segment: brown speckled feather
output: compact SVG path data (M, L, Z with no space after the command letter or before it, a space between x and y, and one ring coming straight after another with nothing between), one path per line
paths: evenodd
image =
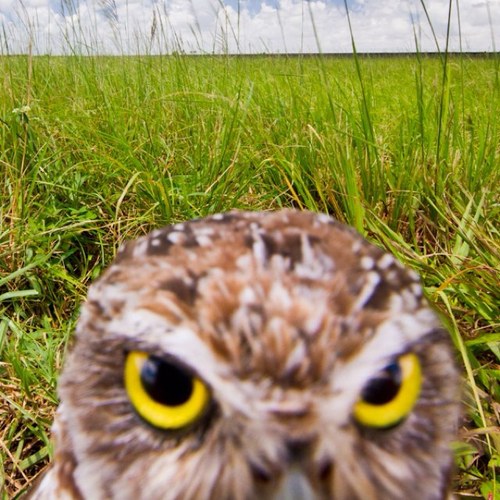
M366 242L356 232L324 215L287 210L268 213L231 212L162 228L123 247L104 276L91 287L78 324L76 343L62 374L59 391L62 403L55 424L56 452L53 466L32 496L37 499L52 498L60 490L59 498L211 499L290 498L290 490L297 498L374 499L445 499L452 460L448 442L454 437L459 410L458 380L447 335L423 295L418 276L382 250ZM175 364L198 377L210 392L210 405L198 420L180 430L160 430L146 423L133 408L124 385L124 362L130 351L141 351ZM409 413L389 428L377 429L358 424L352 411L366 385L405 353L415 353L421 366L422 382L419 397Z

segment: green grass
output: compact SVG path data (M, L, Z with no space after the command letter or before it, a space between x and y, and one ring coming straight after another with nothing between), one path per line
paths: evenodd
M164 57L0 57L0 485L4 498L17 496L45 464L50 454L50 425L56 404L56 381L86 287L111 260L119 243L162 225L233 208L256 210L289 206L326 212L350 224L421 274L429 298L446 317L464 374L466 416L457 448L458 473L454 490L485 498L498 498L500 373L499 284L500 246L499 230L500 212L500 92L498 55L474 59L466 56L373 58L182 56Z

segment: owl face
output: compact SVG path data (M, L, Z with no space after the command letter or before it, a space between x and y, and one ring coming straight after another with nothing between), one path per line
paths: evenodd
M452 459L448 443L454 436L458 415L458 380L445 332L424 298L417 275L403 268L392 256L371 245L352 230L323 215L292 211L269 213L232 212L163 228L124 246L104 276L91 287L78 324L76 343L60 379L60 406L54 428L56 451L53 467L38 490L49 490L48 483L57 484L72 498L169 499L330 498L340 499L445 498Z

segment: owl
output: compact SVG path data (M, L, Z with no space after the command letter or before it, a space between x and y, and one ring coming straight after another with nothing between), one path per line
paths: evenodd
M60 403L53 428L55 448L53 463L30 496L35 499L237 499L442 499L448 496L452 455L449 445L455 435L459 413L459 379L446 331L424 297L419 278L389 254L365 241L357 232L325 215L289 210L270 212L230 212L168 226L122 246L110 268L90 288L78 322L75 342L59 382Z

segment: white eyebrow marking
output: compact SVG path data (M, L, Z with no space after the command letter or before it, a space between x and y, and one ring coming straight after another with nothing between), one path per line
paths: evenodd
M147 309L131 308L122 316L113 320L109 326L111 333L118 337L127 338L137 343L137 338L145 340L140 345L139 349L146 349L149 344L153 351L159 351L166 356L171 356L190 368L210 387L217 391L217 402L232 412L236 411L253 419L260 417L254 404L249 404L248 394L252 389L251 382L234 380L231 364L215 357L213 351L202 341L197 333L188 327L169 325L161 316Z

